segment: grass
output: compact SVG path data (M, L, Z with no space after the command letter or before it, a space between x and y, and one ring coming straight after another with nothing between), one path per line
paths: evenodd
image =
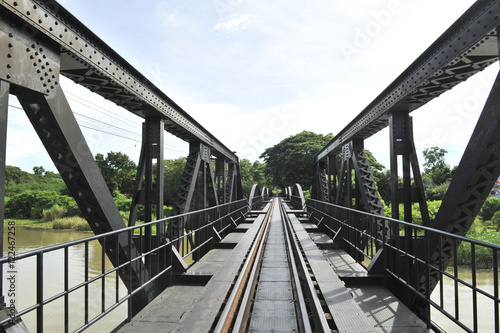
M6 226L9 221L15 221L15 225L18 226L26 226L34 228L37 228L52 229L52 222L47 222L40 219L16 219L18 218L13 219L5 218L4 221L4 226Z
M69 229L77 231L92 231L90 227L90 226L86 220L80 217L65 217L67 218L62 218L54 220L53 223L53 229L59 230L62 229Z

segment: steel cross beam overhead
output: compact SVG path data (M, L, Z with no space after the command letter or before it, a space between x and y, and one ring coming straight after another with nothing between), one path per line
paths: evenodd
M389 113L396 111L413 111L484 69L498 60L497 28L499 24L500 8L500 1L484 0L479 0L465 13L391 84L373 101L326 145L315 157L315 162L322 161L328 156L339 152L345 144L354 139L365 139L388 126Z
M50 46L60 51L60 73L81 85L139 116L144 118L152 116L165 119L164 126L167 131L188 142L199 141L210 147L213 155L224 158L229 161L237 163L238 159L236 155L225 146L137 70L132 66L58 3L52 0L0 0L1 16L12 16L17 17L26 23L24 28L29 34L43 35ZM47 94L59 84L57 74L51 73L54 77L45 81L41 92ZM13 79L5 77L8 82Z

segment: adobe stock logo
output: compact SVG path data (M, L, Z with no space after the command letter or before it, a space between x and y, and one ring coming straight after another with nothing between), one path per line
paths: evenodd
M472 85L467 93L462 95L460 99L441 112L441 126L436 127L425 137L414 141L418 150L422 150L434 146L440 146L446 144L449 140L452 134L463 131L465 125L475 118L479 116L482 111L485 102L490 94L494 80L496 77L496 71L479 74L470 80ZM465 127L469 129L469 124Z
M284 132L289 125L297 118L296 114L285 106L285 107L276 108L272 110L272 115L268 118L269 120L267 126L262 127L253 135L248 136L238 147L237 150L240 156L254 156L251 158L257 159L264 150L272 144L280 133Z
M236 9L238 7L245 1L243 0L214 0L213 2L213 6L219 17L221 19L228 16L233 13Z
M388 3L386 8L378 11L373 11L370 13L371 19L361 28L357 26L354 30L354 36L352 42L349 43L342 41L339 46L344 56L349 60L354 56L361 54L363 50L367 49L371 44L373 39L379 36L391 23L394 17L402 12L404 8L400 0L390 0Z

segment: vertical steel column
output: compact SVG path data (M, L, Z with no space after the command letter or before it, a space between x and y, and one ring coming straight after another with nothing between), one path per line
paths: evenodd
M3 257L3 234L5 203L5 188L6 160L7 130L8 108L10 85L7 81L0 80L0 227L0 257ZM3 271L0 269L0 309L5 307L3 288Z
M427 204L425 198L424 189L413 138L413 131L412 120L407 111L395 111L389 115L390 139L391 169L391 195L392 217L398 219L400 218L399 203L404 203L404 220L408 222L412 222L412 203L417 202L419 203L422 219L424 225L430 225ZM399 168L398 157L402 156L403 188L399 188ZM413 172L414 182L414 187L412 187L411 176L411 172Z
M226 184L225 189L225 193L226 197L225 202L230 202L238 200L243 198L240 169L239 168L239 163L230 162L228 165L228 175Z
M217 190L219 203L226 203L226 174L225 159L222 157L218 157L216 160L216 165L215 174L217 186Z
M145 205L145 195L143 187L145 171L146 157L146 124L144 121L142 124L142 137L141 148L136 177L134 184L134 191L132 196L132 200L130 208L128 226L134 226L137 218L138 205L140 204Z
M327 166L325 161L320 161L315 164L315 175L313 183L313 191L317 199L323 201L328 201L330 196L329 190L327 170Z
M345 156L349 153L345 151L345 145L342 149L343 152L342 155L341 163L339 171L338 182L338 186L336 195L336 199L335 203L338 205L347 205L346 201L347 191L347 180L348 160Z
M146 117L145 126L145 173L145 222L149 222L153 220L153 208L155 208L156 219L163 219L164 185L164 143L163 139L164 129L164 120L158 117ZM145 247L144 252L150 252L152 248L152 227L150 226L145 228ZM157 227L155 240L157 245L161 243L164 237L163 232L160 227ZM146 267L154 267L154 272L155 273L161 268L154 266L151 254L146 257ZM157 169L153 170L155 160ZM159 263L162 268L164 263Z
M391 197L392 217L396 219L400 219L399 204L401 201L404 205L404 220L408 222L412 222L411 211L411 185L410 164L409 119L409 115L408 111L396 111L389 114L390 137L390 145L391 185ZM402 156L403 186L402 190L399 186L399 168L398 157Z
M430 226L430 219L429 214L422 177L416 151L413 134L413 124L412 117L409 117L409 129L410 133L409 137L410 139L410 159L412 171L413 173L414 183L416 187L414 191L412 192L418 201L422 219L422 224L425 226Z
M146 222L152 221L153 206L156 206L156 219L160 219L163 218L164 185L164 120L158 117L147 117L145 122L146 136L145 177L146 189L145 202ZM153 170L153 161L156 161L156 170ZM153 181L156 176L156 182Z
M329 196L328 201L332 203L335 202L335 196L337 188L337 181L338 173L337 175L338 170L337 165L337 157L336 155L332 156L330 154L327 158L328 172L327 171L328 177L328 186L330 195Z

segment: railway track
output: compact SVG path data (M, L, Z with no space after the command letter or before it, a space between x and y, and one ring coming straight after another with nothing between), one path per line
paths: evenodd
M213 332L336 332L335 327L327 308L321 300L321 294L317 288L311 271L295 235L281 198L273 198L262 225L251 247L236 279L233 287L213 328Z

